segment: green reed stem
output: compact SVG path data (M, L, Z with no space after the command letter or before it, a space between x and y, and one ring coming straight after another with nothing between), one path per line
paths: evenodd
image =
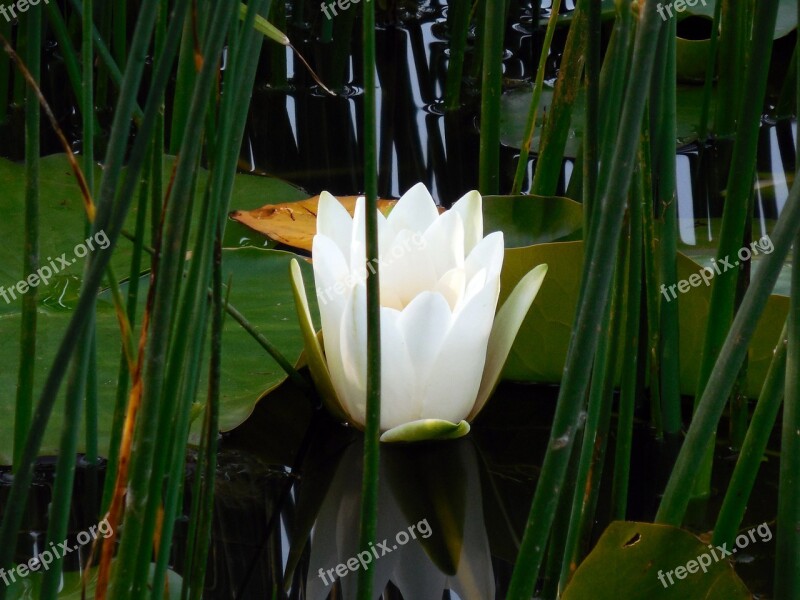
M549 19L539 60L528 117L522 139L521 147L511 191L512 196L520 193L525 177L531 147L536 125L536 120L544 82L544 75L552 41L559 15L561 0L553 0ZM570 65L568 62L564 62L564 66ZM580 38L576 35L576 43ZM487 1L487 14L489 9Z
M663 439L663 407L660 395L660 333L659 314L660 308L659 271L656 258L658 249L654 212L650 131L648 121L645 121L642 136L640 159L643 181L643 192L641 198L641 212L643 223L643 255L647 326L648 330L647 359L648 367L651 420L657 439ZM680 420L680 406L678 406L678 420Z
M117 64L120 68L124 68L127 58L127 0L115 0L113 7L113 23L114 35L113 40L114 56Z
M33 465L39 451L47 424L70 359L77 345L82 328L92 311L96 294L128 210L144 157L145 148L154 124L158 105L154 100L163 92L168 80L177 44L168 44L157 63L154 81L150 89L146 109L139 131L128 156L128 169L118 189L122 165L128 146L128 133L156 12L156 0L144 0L132 39L130 60L124 77L111 131L97 204L95 228L106 232L110 241L110 248L95 255L83 284L75 309L56 353L39 398L17 472L9 493L0 528L0 568L9 568L13 557L17 532L20 526L33 473ZM0 600L4 599L7 588L0 586ZM176 4L176 11L186 7L185 0Z
M91 347L89 335L93 333L94 319L87 319L81 338L78 351L73 358L72 371L67 385L64 418L57 462L45 546L56 545L66 539L76 466L76 455L86 388L85 384L88 372L89 358ZM56 600L62 581L62 572L63 556L56 556L44 574L39 600Z
M653 153L654 178L657 182L655 192L656 206L660 207L660 233L661 241L657 249L661 283L667 288L677 283L677 248L678 238L676 156L675 152L677 121L676 92L676 20L672 18L665 29L664 76L655 87L659 92L659 109L651 115L651 125L655 134ZM679 308L677 300L668 301L662 296L660 302L659 340L661 345L659 358L661 387L659 393L662 409L664 432L671 434L679 433L682 424L680 384Z
M601 17L601 3L586 0L578 6L587 13L587 34L585 68L586 107L598 107L600 103L600 79L602 64L601 58L602 54L601 35L602 30ZM585 130L583 144L583 190L584 220L588 213L587 209L596 201L600 132L598 112L594 110L586 110L585 117Z
M772 235L774 251L763 258L760 268L755 273L719 355L699 403L677 459L656 516L656 522L679 526L683 519L690 497L699 458L705 456L725 406L726 401L735 383L757 324L800 227L800 186L795 182Z
M211 357L209 369L209 386L203 430L203 439L199 450L202 460L198 462L197 477L194 484L199 488L196 509L192 512L198 516L192 520L196 532L193 541L194 551L191 560L192 568L189 572L189 600L201 600L205 586L205 569L211 538L216 472L219 423L219 408L222 350L222 332L226 299L222 295L222 265L221 234L218 230L215 246L214 258L213 293L213 315L211 337Z
M500 175L500 132L499 128L500 100L502 92L502 62L505 28L506 0L483 0L485 4L484 19L482 92L480 123L479 190L484 195L499 195Z
M714 127L718 136L730 136L736 132L737 126L741 127L743 122L737 120L743 104L754 104L761 96L752 95L756 90L746 86L742 88L742 74L745 70L748 33L745 28L747 17L746 3L739 0L717 0L722 3L720 20L722 33L719 51L720 57ZM767 36L763 41L771 47L775 23L769 32L759 31ZM747 102L742 102L741 89L748 89ZM759 5L774 4L770 1L760 1ZM762 106L758 105L760 115Z
M745 78L749 101L741 102L737 135L734 147L716 259L733 261L745 237L744 233L751 217L747 210L755 169L755 161L772 48L772 34L775 28L778 4L777 0L763 0L757 4L754 28ZM709 318L706 329L697 385L696 400L702 397L733 317L737 283L742 268L735 268L724 271L713 279L709 309ZM694 493L699 496L709 494L713 447L711 443L709 452L698 472L698 483Z
M703 99L701 111L701 115L698 130L698 137L700 144L700 156L702 156L708 135L710 110L712 93L716 70L716 61L718 49L719 33L719 25L721 17L722 1L717 1L715 8L712 24L711 35L709 43L709 54L707 62L703 93ZM702 161L698 159L698 168Z
M546 541L549 535L554 512L564 481L564 475L575 436L599 336L597 326L607 306L628 189L630 185L660 26L654 0L647 0L641 7L629 84L626 94L613 162L601 165L602 170L609 170L608 184L602 193L596 223L596 248L585 260L582 278L586 281L584 299L579 306L548 446L507 597L514 600L528 600L533 593Z
M379 281L380 271L368 269L366 282L367 320L367 388L363 470L359 527L359 548L364 551L376 540L378 497L378 483L380 460L381 378L380 286ZM378 259L377 184L378 180L376 89L375 69L376 61L375 30L375 8L373 2L364 3L362 25L364 80L364 143L365 147L364 162L366 262L373 265ZM373 598L374 569L361 569L358 574L358 584L357 599L369 600Z
M5 124L8 116L11 68L10 57L4 52L0 52L0 125ZM10 22L3 19L0 22L0 35L11 41L11 35L12 27Z
M129 498L125 513L125 534L121 541L114 581L115 593L121 600L140 597L147 584L147 572L160 498L154 497L151 486L160 484L167 455L156 455L156 446L166 438L161 429L167 425L159 421L164 401L165 381L172 380L166 367L172 333L183 258L182 248L188 226L189 209L180 199L191 198L197 172L196 168L201 146L204 118L218 62L230 18L235 12L231 3L219 2L209 17L203 48L204 61L197 77L170 198L165 214L163 236L158 259L157 284L154 296L149 344L145 356L143 400L138 418L131 454L131 467L129 483ZM158 570L153 582L154 589L158 589ZM168 396L170 402L178 403L174 396ZM205 306L205 293L201 295Z
M461 88L463 81L464 63L468 29L470 24L471 2L463 1L449 5L448 19L449 47L450 52L445 89L444 99L445 109L449 111L457 110L460 106Z
M788 322L788 341L782 426L777 520L774 592L776 598L794 598L800 596L800 504L798 500L800 494L800 267L800 233L795 237L792 264L792 287Z
M788 323L786 323L777 344L741 450L716 521L712 542L716 544L727 542L732 545L742 520L760 467L783 399L786 369L787 353Z
M589 32L587 11L581 2L574 12L574 18L570 27L553 96L553 101L547 116L547 123L542 126L540 153L537 159L531 190L532 194L550 196L555 194L562 170L565 149L572 123L573 108L580 89L583 66L582 56L586 56ZM596 111L586 110L587 119L595 119ZM575 174L580 179L582 168L576 164ZM537 75L536 85L539 91L540 77L544 77L540 71ZM547 57L548 52L543 51L542 57Z
M199 366L202 353L209 307L205 291L211 283L215 259L215 240L222 232L232 191L238 156L237 150L241 145L249 102L249 92L253 87L262 37L252 26L264 0L251 1L241 31L236 21L230 23L231 34L228 41L229 64L218 114L213 104L208 110L220 115L218 136L213 143L212 173L193 253L188 280L184 289L175 331L190 333L177 335L170 350L165 386L165 397L176 399L177 410L170 411L163 404L158 426L163 428L158 440L168 440L172 434L171 444L156 445L154 471L161 472L168 467L163 457L169 460L169 482L181 482L184 477L185 454L192 403L196 396ZM160 590L169 562L172 534L180 506L179 500L183 485L170 485L163 506L162 542L153 579L154 589ZM156 509L160 490L158 486L151 486L152 509ZM204 571L205 558L194 566ZM161 592L154 593L154 600L161 598ZM196 365L187 371L181 365Z
M642 171L637 171L635 178L635 186L631 191L629 205L630 215L625 270L625 292L623 296L624 343L622 359L619 406L618 411L616 445L614 456L614 474L611 495L611 518L617 520L625 520L627 515L634 414L636 403L641 308L642 302L642 266L643 261L642 224L642 199L645 195Z
M36 349L38 287L24 285L28 288L22 296L20 350L14 425L14 468L17 472L22 467L24 446L33 420L33 396ZM39 265L39 211L40 193L39 189L40 153L40 109L38 97L29 86L25 95L25 224L24 249L22 269L24 280L36 272ZM40 10L34 10L28 15L25 25L27 32L27 41L25 59L29 73L38 84L41 74L41 36L42 22ZM22 288L17 283L17 291L22 292Z
M613 401L613 392L619 341L622 328L620 309L623 301L624 287L622 280L624 273L625 252L620 252L616 260L613 293L602 322L603 329L593 367L585 427L581 447L579 467L575 477L576 483L572 501L571 515L562 560L558 589L563 590L578 567L592 525L603 468Z
M82 81L82 67L73 45L61 12L57 4L49 2L44 5L52 31L64 60L64 65L78 105L83 109L85 105L82 99L85 88L85 81ZM99 124L93 109L90 114L93 118L95 129L99 129ZM90 84L94 79L90 79Z

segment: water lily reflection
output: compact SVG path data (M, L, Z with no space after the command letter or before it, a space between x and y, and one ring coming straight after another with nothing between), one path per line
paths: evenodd
M377 542L367 566L374 570L374 597L378 599L390 581L407 600L441 600L444 589L450 589L463 600L483 600L494 597L494 577L488 536L484 522L483 505L476 449L468 439L450 443L438 443L421 446L393 446L382 451L378 512ZM360 438L345 450L319 510L312 534L306 592L309 600L325 600L335 586L340 586L341 597L347 600L356 598L358 572L366 560L359 561L358 535L363 448ZM296 538L292 554L297 556L304 540ZM300 515L301 523L307 516Z

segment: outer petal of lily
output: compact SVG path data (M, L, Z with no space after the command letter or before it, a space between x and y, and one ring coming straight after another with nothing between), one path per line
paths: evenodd
M400 309L407 305L416 296L426 290L433 289L438 279L434 263L430 258L431 254L435 250L428 246L424 249L414 249L413 234L410 230L403 230L397 236L392 249L399 250L395 255L390 251L388 255L381 257L381 291L387 293L386 299L381 299L382 306L391 306ZM388 302L393 296L399 299L399 306L393 306Z
M466 435L470 430L469 422L462 420L457 423L439 419L423 419L402 424L383 433L380 438L380 442L411 442L427 440L436 440L455 439Z
M480 242L483 237L483 226L482 197L478 192L473 190L466 194L454 204L450 210L460 215L464 225L465 234L464 238L465 242L465 255L468 255L476 245Z
M495 317L487 351L487 357L477 398L474 407L467 418L471 420L479 413L496 386L518 331L534 300L540 288L548 269L548 265L542 264L532 270L520 280Z
M346 257L341 251L334 240L322 234L317 234L314 238L312 245L314 277L317 295L322 321L322 329L327 332L330 324L338 323L346 298L346 294L355 282L354 275L349 268Z
M404 194L389 214L388 219L389 224L398 232L403 229L407 229L413 232L424 232L439 215L438 210L433 199L424 184L418 183Z
M441 215L428 228L424 233L422 240L424 241L427 258L434 267L437 279L454 268L463 268L466 254L464 250L465 242L465 233L464 224L459 214L449 211ZM417 260L419 264L419 256L414 256Z
M295 304L303 336L307 359L312 379L324 402L329 411L342 420L352 420L341 404L333 386L327 364L313 325L301 271L297 260L293 259L290 265L291 280L293 288Z
M466 277L468 282L481 268L487 269L487 282L499 277L502 269L504 254L504 238L502 232L494 232L481 240L469 254L465 262Z
M353 418L355 426L362 427L366 419L366 366L367 362L366 301L366 291L364 283L359 283L352 291L347 298L340 322L331 327L339 331L339 346L333 346L326 337L326 355L333 384L341 403Z
M425 389L423 417L457 422L465 418L473 407L480 383L485 361L487 345L499 294L499 280L486 282L470 299L466 299L454 316L454 320L432 368L432 374Z
M324 191L320 194L317 215L317 233L325 236L334 241L346 258L350 256L351 234L353 219L341 203L328 192Z
M380 307L381 331L381 412L380 430L386 430L396 426L419 418L421 411L421 400L413 391L415 380L415 374L401 323L402 312L391 308Z
M344 412L352 417L356 417L345 405L348 389L346 379L342 374L342 363L339 349L341 345L340 327L347 300L353 293L353 287L358 282L351 280L351 273L344 256L333 240L322 234L317 234L313 241L312 252L315 258L313 264L316 288L321 319L321 325L325 336L326 358L331 381Z
M422 403L435 360L439 353L453 321L452 312L446 299L440 294L434 292L426 291L415 298L400 314L399 324L413 371L412 378L406 385L409 395L413 397L417 412L405 421L422 419ZM390 424L387 429L402 423L402 421ZM393 358L387 361L391 367Z

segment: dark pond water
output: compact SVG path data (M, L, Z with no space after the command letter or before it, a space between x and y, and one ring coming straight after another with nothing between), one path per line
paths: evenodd
M391 578L384 599L504 598L548 436L557 391L555 387L505 384L476 422L470 437L454 443L384 449L382 459L379 537L392 549L374 562L379 583ZM335 423L287 388L260 405L245 426L223 437L220 449L212 545L207 582L209 598L352 598L357 575L351 571L338 583L328 586L328 571L356 556L357 520L360 474L360 435ZM394 197L421 180L445 206L477 185L479 128L477 74L468 65L463 109L448 114L441 107L447 65L446 2L399 2L379 15L378 41L380 196ZM334 25L334 38L351 40L349 46L311 39L308 27L287 14L289 36L341 95L335 98L324 96L292 54L272 46L264 51L242 153L243 170L279 175L315 194L324 189L344 195L361 191L362 121L361 66L356 22L341 20ZM721 216L725 141L717 141L700 152L696 144L680 149L678 157L681 240L686 247L701 246L716 237L714 222ZM793 122L765 119L760 138L755 220L765 234L785 202L795 165ZM652 520L677 448L674 440L657 441L649 428L648 400L642 391L634 442L629 509L631 520ZM512 3L513 23L506 36L505 77L509 88L528 82L543 40L529 3ZM18 547L20 561L44 541L45 515L52 488L53 461L42 460ZM719 439L712 499L693 508L690 525L698 532L710 529L736 458L723 437ZM737 556L737 570L758 597L770 598L773 547L762 543ZM761 469L745 522L749 525L774 520L778 460L770 454ZM80 467L70 531L77 532L96 522L96 503L103 476ZM20 120L13 117L0 133L11 141L2 151L13 159L21 156ZM49 46L46 87L53 91L64 76L57 46ZM504 146L501 189L509 188L517 150ZM54 103L65 130L75 133L79 126L74 110ZM173 551L173 566L181 572L186 527L180 523ZM613 421L601 486L609 486L614 443ZM610 519L601 495L593 537L597 537ZM573 167L569 160L564 165L559 193L565 192ZM558 56L549 61L548 81L557 76ZM195 479L190 456L186 498ZM0 484L0 511L8 491L7 480ZM44 143L48 153L60 150L51 138ZM556 47L564 46L565 30L556 33ZM417 537L401 543L412 524ZM66 567L77 568L79 555L73 554Z

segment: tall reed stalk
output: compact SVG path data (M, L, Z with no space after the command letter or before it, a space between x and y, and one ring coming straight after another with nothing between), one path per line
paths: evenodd
M381 350L379 278L379 270L368 269L366 282L367 364L366 414L360 520L359 525L359 549L365 551L376 539L378 499L378 480L380 465L380 448L379 443L381 412ZM375 26L375 3L364 3L362 25L364 97L364 169L366 258L367 264L377 264L378 254L377 187L378 179L376 89L375 67L376 63ZM373 600L374 569L361 569L358 574L358 600Z
M593 236L597 241L596 250L587 256L582 275L585 282L585 292L576 318L548 446L508 593L508 598L526 600L533 594L545 544L549 534L556 505L564 483L564 475L576 434L599 334L596 324L602 317L608 300L627 193L631 180L647 93L661 24L655 8L656 0L648 0L640 8L633 63L626 93L621 124L617 137L613 161L602 165L602 170L608 172L606 187L602 191Z

